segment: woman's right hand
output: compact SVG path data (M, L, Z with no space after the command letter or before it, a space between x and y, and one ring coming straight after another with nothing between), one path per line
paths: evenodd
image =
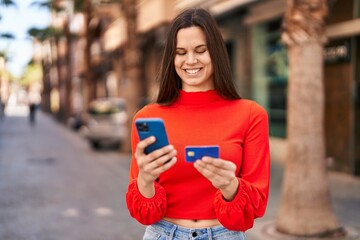
M171 144L162 148L154 151L146 155L144 151L146 147L155 142L156 138L152 136L141 141L137 145L135 152L135 156L139 170L138 179L138 187L141 194L145 197L150 198L155 195L154 182L159 176L163 172L167 170L173 166L177 161L176 157L177 152Z

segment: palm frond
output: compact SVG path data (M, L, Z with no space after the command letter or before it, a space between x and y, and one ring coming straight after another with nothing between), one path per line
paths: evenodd
M15 39L15 36L13 34L9 33L0 33L0 38L11 40Z
M16 7L17 7L17 4L12 0L0 0L0 5L7 7L11 6Z
M60 11L64 10L58 3L57 5L57 1L53 0L44 0L42 1L35 1L30 4L30 8L31 7L45 8L51 10Z
M51 38L58 37L63 35L63 31L56 29L52 27L40 28L33 27L28 30L28 36L38 39L40 41L44 41Z

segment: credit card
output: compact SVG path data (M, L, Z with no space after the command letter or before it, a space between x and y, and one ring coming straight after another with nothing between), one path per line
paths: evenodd
M195 162L195 161L200 159L205 156L216 158L220 157L219 156L219 146L186 146L185 149L186 162Z

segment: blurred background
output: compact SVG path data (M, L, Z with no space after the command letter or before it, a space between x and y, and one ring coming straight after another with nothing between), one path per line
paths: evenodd
M253 99L265 107L269 114L270 126L271 160L281 164L285 161L287 144L287 88L289 75L288 52L281 40L282 23L286 8L285 0L120 0L116 1L106 0L38 0L0 0L0 111L4 131L0 136L0 157L5 158L6 147L13 150L6 142L6 131L21 129L19 125L7 126L5 121L13 116L30 116L29 122L38 129L49 125L48 119L71 131L73 141L85 141L91 147L90 154L111 154L116 168L119 158L126 159L124 169L128 169L130 148L129 139L129 123L136 110L154 100L158 87L156 80L167 30L171 20L182 10L189 7L205 7L216 18L225 40L237 88L243 98ZM358 178L360 174L360 0L333 0L328 2L328 15L326 19L326 33L327 41L324 47L325 120L324 124L327 162L328 169L343 176ZM54 164L57 160L50 157L26 158L30 161ZM117 147L115 153L105 153L99 150L109 145ZM69 208L67 215L78 214L74 209ZM24 131L32 137L35 133L30 128ZM12 124L24 121L17 118L11 120ZM117 239L138 239L132 236ZM116 239L98 237L92 239ZM10 237L5 239L23 239ZM360 221L360 216L355 217Z

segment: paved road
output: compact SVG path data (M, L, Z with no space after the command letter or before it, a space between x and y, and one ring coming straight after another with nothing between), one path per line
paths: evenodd
M117 151L113 150L97 152L91 149L87 142L74 132L57 123L50 117L39 113L35 126L30 126L26 117L26 109L18 108L16 109L8 109L8 116L0 124L0 240L132 240L141 239L144 228L129 217L125 204L124 197L128 181L129 155L121 154Z
M7 109L7 116L0 124L0 240L134 240L141 239L144 228L129 216L124 200L128 179L128 173L130 158L129 154L122 154L117 151L95 151L90 148L86 141L76 133L59 124L52 118L39 112L36 125L30 126L26 117L26 108ZM347 174L331 173L330 178L331 193L335 213L339 220L352 234L348 239L359 240L360 224L360 179ZM274 233L274 223L279 205L282 176L282 165L273 161L271 172L271 186L269 203L266 215L261 219L256 220L254 228L247 232L248 240L300 240Z

